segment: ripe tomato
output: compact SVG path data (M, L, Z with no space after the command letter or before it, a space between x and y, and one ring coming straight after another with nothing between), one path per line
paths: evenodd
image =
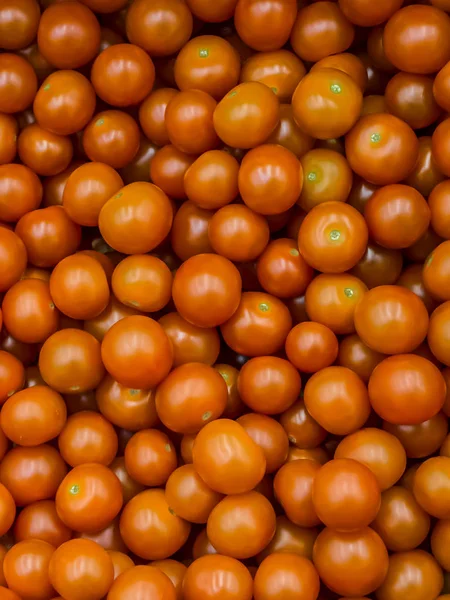
M381 418L390 423L404 425L412 425L421 423L431 418L440 411L444 403L446 395L446 386L445 381L438 368L428 360L413 354L401 354L384 359L378 364L371 375L368 386L370 401L373 408Z
M39 357L39 368L43 379L49 386L61 393L69 394L83 392L96 388L102 379L105 372L101 357L100 344L92 335L83 330L69 328L58 331L50 336L44 343L41 349Z
M365 207L364 216L368 226L370 236L378 243L385 247L398 249L409 247L420 239L428 228L430 221L430 210L423 196L412 187L399 184L385 186L376 191L368 201Z
M217 492L225 494L238 494L251 491L262 479L266 470L266 460L263 452L241 425L229 419L219 419L208 424L200 430L195 439L193 450L193 464L195 469L208 486ZM224 454L223 449L224 442L228 449Z
M139 129L135 120L125 112L117 110L107 110L96 114L83 131L82 142L84 151L91 161L105 163L116 169L126 167L136 156L139 149L140 141Z
M6 53L2 53L0 57L0 74L1 78L0 89L1 93L0 108L0 112L9 114L23 111L29 107L33 101L37 90L37 77L31 65L26 59L14 54Z
M40 9L37 0L5 0L0 10L0 29L1 47L8 50L15 50L26 47L34 41L37 32L40 16Z
M446 455L440 446L443 446L445 451L445 442L448 431L448 424L446 416L442 411L430 419L419 424L413 425L395 425L385 422L382 427L397 437L401 442L409 458L422 458L435 453L441 448L441 454Z
M370 409L369 397L365 383L352 371L344 367L330 366L314 374L307 382L304 391L305 406L313 418L327 431L336 435L347 435L361 428L369 417Z
M356 124L347 135L345 141L346 156L352 170L370 183L378 185L386 185L400 182L410 174L414 167L418 157L419 145L418 140L413 130L403 121L392 115L386 114L371 114L360 118Z
M65 425L67 412L63 398L56 392L47 386L35 386L16 393L7 400L3 406L0 415L0 422L1 428L7 437L13 442L22 446L36 446L57 437Z
M100 313L97 317L85 321L83 326L86 331L95 337L98 341L102 341L107 331L116 323L125 317L138 315L142 314L137 310L126 306L121 303L112 295L111 295L109 303L102 313Z
M292 97L292 105L294 118L300 128L310 136L323 140L344 135L350 130L356 122L360 114L362 106L362 91L356 82L348 75L340 70L328 68L321 68L310 72L300 81Z
M4 403L8 398L23 388L25 384L25 370L22 362L13 355L0 349L0 405Z
M152 60L144 50L132 44L116 44L102 51L95 60L91 72L91 81L97 95L109 105L122 107L140 103L152 90L155 77L155 70Z
M10 529L14 522L16 515L16 508L15 499L5 485L0 484L0 530L3 536Z
M26 540L17 543L9 550L5 556L3 563L3 572L9 589L16 593L22 597L30 598L30 600L48 600L53 594L53 588L49 579L49 565L55 549L51 544L41 540Z
M214 35L203 35L194 38L187 42L177 55L174 67L174 75L178 88L183 91L193 89L200 90L209 94L218 101L239 82L240 65L239 56L237 52L229 42L222 38Z
M122 600L135 598L137 594L143 594L155 600L176 600L177 596L175 588L171 580L161 569L151 565L147 566L140 565L131 567L117 577L111 587L107 597L110 600Z
M337 4L325 0L306 6L301 7L297 14L296 20L291 31L290 41L295 52L304 60L316 63L324 58L344 51L352 44L355 33L353 25L348 21Z
M441 110L434 98L433 93L433 78L422 75L418 75L400 72L393 76L386 88L385 94L386 106L390 113L393 114L406 122L414 129L420 129L428 126L435 122L441 114ZM407 96L408 100L404 101Z
M275 129L279 121L280 115L279 101L272 90L260 82L245 82L235 87L218 103L213 116L214 128L220 138L228 145L235 148L253 148L263 143Z
M380 509L371 527L380 535L389 551L399 552L412 550L420 545L427 536L430 528L430 517L419 505L410 491L400 486L395 486L382 493Z
M168 104L173 97L177 95L177 90L172 88L160 88L151 92L139 106L139 122L144 133L149 140L159 146L163 146L169 143L169 139L165 123L165 112Z
M11 163L15 158L17 151L17 146L18 124L15 118L12 115L0 114L0 165Z
M114 324L104 337L101 347L101 356L106 369L113 378L121 384L133 389L149 389L154 387L166 377L172 367L173 359L173 352L170 341L163 329L156 321L147 317L137 315L126 317Z
M448 499L450 491L449 480L450 458L443 456L429 458L421 464L416 472L413 482L413 492L417 501L424 510L430 515L439 519L449 519Z
M292 324L292 319L286 306L277 298L268 294L257 292L244 292L238 307L230 319L221 326L221 332L226 343L232 350L245 356L262 356L276 353L283 345Z
M110 464L117 452L118 442L116 433L110 422L108 421L97 412L86 410L82 410L69 416L65 425L58 438L58 444L61 455L67 463L73 467L85 463L98 463L106 465Z
M17 506L24 506L40 500L53 498L60 484L67 472L67 467L59 453L54 447L45 444L40 446L24 447L18 446L8 451L0 464L0 481L10 492Z
M125 468L132 479L139 483L148 487L154 487L164 485L170 475L175 469L177 465L176 450L167 435L155 429L142 429L130 438L125 448Z
M117 251L127 254L141 254L151 251L165 239L171 228L173 217L173 211L169 199L161 189L151 183L141 182L135 182L124 187L101 208L99 216L99 229L106 242Z
M297 370L289 361L273 356L260 356L251 359L245 363L240 372L238 380L238 391L242 400L251 410L265 414L278 414L288 409L295 401L300 393L301 387L301 378Z
M297 6L295 0L271 0L267 3L262 0L238 0L235 10L234 19L236 30L242 41L255 50L262 51L278 50L287 42L297 13Z
M300 459L288 462L279 469L274 478L274 494L284 511L289 520L302 527L313 527L319 525L320 521L314 508L312 500L312 492L314 479L321 466L319 462L309 459Z
M383 430L372 428L363 428L345 437L338 445L335 451L335 459L347 458L360 462L366 466L372 471L376 478L379 486L382 491L389 489L400 479L404 472L406 467L406 453L400 441L393 435Z
M80 244L81 238L81 228L71 220L62 206L49 206L49 207L28 212L22 216L18 222L15 230L25 246L29 262L36 267L54 267L64 258L74 253ZM19 258L21 252L17 250ZM6 234L2 233L2 237Z
M280 423L286 432L289 441L297 447L304 449L315 448L325 440L327 433L312 417L307 410L303 400L301 398L280 416Z
M253 596L253 584L251 575L246 566L239 561L231 557L220 555L206 555L198 558L191 563L186 572L183 583L183 599L188 600L195 600L201 595L206 600L212 600L218 597L228 600L251 600Z
M431 253L428 257L424 265L422 273L423 282L427 291L435 298L441 301L446 301L450 299L447 289L446 282L449 275L448 268L448 253L450 249L450 242L446 240L433 249Z
M341 273L353 267L362 257L366 249L368 237L367 226L363 218L356 209L344 203L332 201L320 204L314 207L305 217L300 227L298 238L299 250L305 260L311 267L326 273Z
M219 141L213 125L213 116L217 103L209 94L200 90L187 90L180 92L169 101L165 113L165 125L170 142L178 149L189 154L200 154L217 146Z
M281 146L273 144L263 144L249 151L245 156L242 161L238 177L239 192L245 204L254 211L266 215L272 215L284 212L293 206L299 198L302 188L302 168L301 164L292 152Z
M281 104L279 108L279 114L280 118L277 126L267 140L268 143L281 145L291 151L299 158L304 155L307 151L311 150L314 144L314 139L299 128L294 119L293 109L291 104Z
M339 595L345 594L352 596L371 593L382 584L388 572L389 560L387 550L380 536L373 530L367 527L354 532L339 532L326 527L319 535L314 546L313 557L314 564L322 581L326 586Z
M193 25L192 15L186 3L181 0L136 0L127 11L125 24L127 36L130 42L139 46L152 56L161 56L172 55L182 48L191 36Z
M392 554L389 558L389 569L386 577L376 593L379 600L393 600L400 594L404 594L406 589L413 596L419 597L429 593L432 597L439 593L442 589L444 579L442 571L437 562L432 555L422 550L414 550L409 552L401 552Z
M120 532L127 547L136 555L147 560L158 560L168 558L182 547L189 535L191 526L188 522L171 513L165 497L164 489L152 488L144 491L133 497L123 509L120 520Z
M114 473L102 464L86 463L74 467L66 476L60 484L55 498L56 508L59 517L70 529L87 533L99 531L108 525L117 515L122 507L123 501L120 482Z
M432 6L404 6L391 16L384 29L383 42L386 55L389 61L399 70L411 73L425 74L437 72L450 60L450 19L446 13Z
M204 425L212 420L219 418L225 409L227 400L227 388L222 376L213 368L202 363L186 363L174 369L159 386L156 392L155 401L158 416L162 423L170 430L181 434L195 433L201 429Z
M355 460L345 458L343 459L335 459L325 464L317 473L314 479L312 500L315 510L320 520L328 527L342 531L353 531L358 530L370 524L377 515L381 502L381 494L376 477L368 467Z
M303 372L313 373L331 365L336 359L338 355L339 345L335 334L327 327L319 323L311 322L304 322L296 325L288 334L285 345L285 351L290 362L298 369Z
M111 558L101 546L92 541L83 539L73 539L59 546L52 555L49 566L49 579L55 590L68 600L82 600L88 597L94 600L99 600L104 597L110 588L114 578L114 570Z
M320 580L316 570L311 561L306 558L290 553L279 553L275 552L263 560L258 569L254 581L254 600L274 600L284 598L295 598L296 595L307 600L316 600L320 587Z
M276 519L274 510L270 502L261 494L255 491L251 491L247 493L235 495L228 495L213 508L208 518L207 527L207 534L208 538L219 553L235 558L244 559L254 556L263 549L271 540L275 533ZM228 523L233 522L233 529L229 528Z
M291 240L287 238L280 238L269 242L265 249L260 256L257 264L256 271L259 282L265 291L279 298L288 298L298 296L305 292L306 289L313 277L314 271L305 261L299 252L296 241Z
M94 162L90 162L82 165L73 171L69 176L63 192L63 206L72 221L80 225L89 226L97 226L100 212L105 203L117 193L123 186L123 181L119 174L110 166L102 163Z
M50 544L56 548L68 540L72 537L72 531L62 522L57 513L54 500L43 500L28 505L22 509L15 522L14 527L14 537L17 542L25 540L41 540Z
M7 222L13 222L17 221L24 215L38 208L42 200L43 190L41 182L35 173L27 166L19 164L6 164L0 166L0 220Z
M48 7L42 14L37 34L37 39L39 50L44 57L50 64L59 69L76 69L86 64L93 59L99 50L100 42L100 25L92 11L80 2L76 2L67 7L62 7L57 3Z

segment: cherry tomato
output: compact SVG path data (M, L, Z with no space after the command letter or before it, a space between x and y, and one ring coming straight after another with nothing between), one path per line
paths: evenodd
M446 395L446 386L445 381L438 368L428 360L413 354L399 354L385 359L376 366L369 380L368 389L371 404L376 413L389 423L403 425L412 425L421 423L431 418L440 411L444 403Z
M399 182L407 177L413 169L418 158L419 146L418 140L413 130L403 121L392 115L386 114L374 114L361 117L346 137L345 144L347 159L353 171L369 182L378 185L385 185Z
M217 102L238 83L240 70L240 62L238 53L228 41L220 37L211 35L202 35L189 40L179 52L175 61L174 70L174 75L178 88L183 91L191 89L196 89L210 94Z
M279 553L275 552L263 560L258 569L254 581L254 600L278 600L298 597L307 600L315 600L318 595L320 587L320 580L316 570L311 561L306 558L290 553Z
M312 492L314 479L321 467L320 463L315 460L307 459L302 459L288 462L279 469L274 478L274 492L275 496L282 507L286 515L291 522L302 527L313 527L319 525L320 521L314 508L312 498Z
M110 588L114 578L114 570L112 561L106 550L96 543L90 540L80 539L74 539L66 542L57 548L51 558L49 566L49 579L55 590L68 600L82 600L88 597L97 600L103 598Z
M7 50L15 50L24 48L33 42L37 32L40 15L39 3L35 0L5 0L0 10L0 31L1 47Z
M292 97L292 105L294 118L300 128L310 136L323 140L342 136L350 130L356 122L360 114L362 106L362 93L357 83L348 75L342 71L330 68L321 68L310 72L299 83ZM323 4L319 2L310 6Z
M55 549L51 544L41 540L26 540L17 543L9 550L5 556L3 563L3 572L9 589L21 596L35 600L48 600L53 594L53 588L49 579L49 575L48 571L50 562Z
M219 419L208 424L200 430L195 439L193 450L193 464L195 469L208 486L218 492L226 494L238 494L251 491L262 479L266 470L266 461L263 450L257 445L241 425L229 419ZM228 449L224 452L224 444L225 442Z
M55 502L52 500L43 500L28 505L22 509L14 524L14 537L17 542L25 540L41 540L50 544L56 548L71 538L72 532L61 520L57 514Z
M229 146L244 149L253 148L263 143L275 129L278 124L280 116L280 108L278 99L272 90L260 82L245 82L235 87L218 103L213 116L214 127L219 137Z
M43 190L41 182L35 173L27 166L19 164L6 164L0 166L0 220L7 222L13 222L17 221L26 214L38 208L42 200Z
M346 18L337 3L326 1L320 1L307 6L301 7L297 14L296 20L292 29L290 40L294 51L301 59L316 63L324 58L344 51L352 44L355 33L353 25Z
M60 6L59 2L48 7L43 13L40 20L37 35L38 48L44 57L50 64L59 69L76 69L86 64L94 58L99 50L101 33L99 23L90 9L80 2L74 2L67 6Z
M183 586L183 599L188 600L196 600L200 593L205 600L211 600L220 597L226 600L251 600L253 596L253 582L249 570L239 561L231 557L217 554L199 557L190 564L184 577Z
M23 111L31 105L36 94L37 88L37 77L32 67L27 60L15 54L5 53L0 54L0 74L1 78L0 89L1 93L0 108L0 112L9 114Z
M369 397L365 383L352 371L344 367L330 366L312 375L306 384L304 391L305 406L313 418L327 431L336 435L347 435L361 428L369 417L370 409Z

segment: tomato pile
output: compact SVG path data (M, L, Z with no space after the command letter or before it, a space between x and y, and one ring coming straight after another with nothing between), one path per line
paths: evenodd
M209 0L0 0L0 600L450 600L450 124L450 0Z

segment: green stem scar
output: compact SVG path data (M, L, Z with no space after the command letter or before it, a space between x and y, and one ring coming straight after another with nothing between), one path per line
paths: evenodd
M69 489L69 493L73 495L77 495L79 493L80 489L79 485L77 484L75 484Z
M332 230L329 235L329 236L332 241L336 241L340 239L341 235L340 231L336 230Z
M313 172L309 172L307 176L308 181L315 181L317 178L317 173Z
M354 291L350 288L345 288L344 291L345 296L349 298L350 298L354 295Z
M377 133L373 133L370 137L371 142L376 143L378 143L381 139L381 134L376 132Z
M266 312L269 311L269 305L266 303L261 303L260 305L259 303L259 308L262 312Z
M336 94L340 94L342 91L342 89L340 85L336 83L330 85L330 89L332 93Z
M209 55L209 50L205 48L201 48L199 51L199 56L202 58L208 57Z

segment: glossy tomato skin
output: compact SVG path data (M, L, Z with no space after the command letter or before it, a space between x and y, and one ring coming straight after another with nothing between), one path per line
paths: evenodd
M253 148L263 143L275 129L278 123L280 115L279 101L271 89L259 82L246 82L235 87L218 103L213 116L214 128L223 142L232 147L248 149Z
M386 578L376 593L377 600L392 600L397 596L404 593L408 589L407 593L416 598L424 597L431 592L431 598L441 591L443 584L443 574L435 558L430 554L422 550L414 550L409 552L401 552L391 555L389 561L389 569Z
M127 106L131 104L138 104L152 91L155 75L155 70L151 58L140 48L132 44L116 44L100 53L94 62L91 73L91 81L97 95L108 104L114 106Z
M322 324L328 327L336 334L349 334L355 332L354 317L355 309L361 299L367 291L367 287L359 278L346 274L320 274L312 280L306 291L305 300L305 306L307 315L311 320Z
M286 462L278 471L274 479L274 494L284 511L289 520L295 524L302 527L314 527L320 524L320 521L315 510L312 499L313 482L321 466L319 462L310 458L303 458Z
M4 457L0 466L0 480L10 491L17 506L24 506L40 500L48 499L54 497L57 490L67 471L67 467L57 450L51 446L45 444L40 446L26 447L16 447L10 450Z
M242 161L238 177L239 192L245 204L255 212L265 215L272 215L281 213L292 207L299 198L302 187L302 168L297 158L287 149L277 145L264 144L250 150L245 156Z
M238 494L251 491L262 479L266 470L266 460L263 452L241 425L229 419L219 419L208 424L197 434L192 451L194 468L209 487L220 493L227 494ZM223 452L223 444L226 439L229 451Z
M239 36L247 45L256 50L261 51L265 51L276 50L282 47L287 41L296 16L296 4L294 0L287 0L283 2L276 0L266 3L259 0L238 0L235 11L234 21L237 32Z
M248 569L239 561L231 557L218 554L202 556L193 561L188 568L184 577L183 588L183 597L187 600L195 600L200 593L205 600L213 600L219 593L228 600L251 600L253 583Z
M400 354L413 351L422 342L426 335L429 321L427 309L421 299L408 289L398 286L379 286L367 292L355 310L354 319L356 331L364 343L375 351L387 354Z
M251 410L265 414L278 414L288 409L295 401L300 393L301 385L301 378L298 372L289 361L276 357L260 356L251 359L245 363L240 372L238 380L238 391L243 401Z
M70 135L82 130L92 118L95 108L96 99L94 90L88 79L79 72L72 70L61 70L51 74L44 80L36 95L33 105L33 110L36 120L41 127L59 135Z
M449 301L446 282L448 277L448 253L450 249L450 242L446 240L434 248L425 262L422 273L423 282L427 291L435 298L441 301Z
M350 269L360 260L366 249L368 234L366 223L356 209L342 202L325 202L314 207L305 217L300 227L298 238L299 249L306 262L312 267L324 273L341 273Z
M336 69L324 68L309 72L299 83L292 97L292 105L294 118L300 128L310 136L323 140L342 136L350 130L356 122L360 114L362 106L362 92L358 85L349 75Z
M277 553L275 552L263 560L259 567L254 580L254 596L255 600L274 600L278 598L293 598L297 595L308 600L315 600L318 596L320 585L320 580L316 570L311 562L306 558L290 553Z
M428 459L420 465L415 475L413 482L413 492L417 501L424 510L431 516L440 519L449 519L448 500L450 489L448 482L450 463L450 459L446 456L437 456Z
M81 410L69 416L64 428L61 432L58 439L58 444L60 452L65 461L72 467L86 463L97 463L108 465L116 455L118 447L118 441L116 433L111 423L96 411L90 410Z
M135 158L139 150L140 142L139 128L135 120L127 113L117 110L107 110L96 114L83 131L82 142L84 152L91 161L103 162L116 169L124 168Z
M354 172L369 182L378 185L386 185L399 182L407 177L414 168L419 153L419 142L413 130L404 122L392 115L384 114L374 114L361 117L346 137L345 144L347 159Z
M127 254L141 254L151 251L165 239L171 228L173 217L173 211L169 199L161 189L151 183L143 182L135 182L124 187L108 201L102 208L99 215L99 226L101 234L107 243L117 251Z
M254 413L248 413L241 416L237 421L246 431L250 436L262 449L265 455L266 461L266 472L271 473L276 472L281 465L286 461L288 455L289 443L288 437L284 429L276 420L265 415Z
M296 20L292 28L290 40L295 53L302 59L316 63L322 59L346 50L352 43L355 33L354 28L341 11L337 4L326 1L321 1L311 5L301 7L297 14Z
M385 26L383 38L384 47L387 57L394 66L403 71L422 74L434 73L443 67L450 58L450 18L441 10L432 6L420 6L406 6L394 14ZM425 23L427 33L423 33L422 27Z
M180 0L159 0L155 2L151 0L137 0L127 12L125 25L127 36L131 43L141 47L152 56L167 56L175 53L184 46L191 36L193 24L192 15L187 5Z
M419 139L419 156L414 168L406 179L405 183L415 188L425 197L429 197L433 189L440 183L446 179L445 175L441 171L438 166L435 158L432 152L432 136L421 136Z
M160 569L150 564L149 566L134 566L118 576L111 587L107 597L110 600L132 599L138 594L144 594L156 600L176 600L177 596L174 586L169 577Z
M3 563L3 571L8 587L22 597L27 597L34 600L44 600L50 598L53 592L52 584L49 580L48 569L55 548L50 544L41 540L25 540L14 545L5 556Z
M304 397L305 405L311 415L325 430L337 435L346 435L355 431L363 426L370 414L369 396L365 384L353 371L344 367L332 366L315 373L308 381L304 390Z
M174 67L174 75L177 85L180 90L196 89L206 92L218 101L239 82L240 64L239 55L233 46L226 40L217 36L209 35L203 35L194 38L185 44L177 56Z
M169 339L160 325L155 320L143 316L137 315L124 318L111 327L104 337L101 348L102 359L106 369L114 379L123 385L135 389L149 389L154 387L166 377L172 367L173 357L173 350ZM128 352L123 352L126 347Z
M36 93L37 87L37 78L35 73L28 61L18 55L7 53L2 53L0 60L0 72L2 75L2 82L0 88L2 92L2 98L0 102L0 111L9 114L19 112L25 110L32 102Z
M35 386L16 393L7 400L3 406L0 415L0 425L6 436L15 443L25 446L35 446L49 441L59 435L66 421L67 410L62 397L52 389L44 386Z
M94 58L100 47L100 26L95 16L90 9L80 2L72 2L69 6L61 6L57 3L48 7L42 15L37 34L38 47L43 56L55 67L59 69L75 69L84 65Z
M282 347L292 324L292 319L286 306L277 298L268 294L257 292L243 292L240 303L236 311L230 319L221 326L221 331L227 345L233 350L246 356L261 356L274 353Z
M29 505L22 510L14 525L14 536L17 541L36 539L47 542L56 548L70 539L72 535L72 531L62 522L57 513L54 500L43 500Z
M399 184L385 186L376 191L366 204L364 215L372 238L384 247L397 249L408 247L418 241L427 230L430 222L430 210L424 198L418 191L411 187Z
M352 270L352 274L358 277L370 288L380 285L391 284L396 283L402 271L403 261L402 255L399 251L385 248L373 243L369 242L362 258Z
M130 500L122 512L120 520L120 531L123 539L128 548L135 554L147 560L158 560L167 558L179 550L186 541L190 532L190 524L170 512L163 490L158 488L154 488L143 491Z
M375 6L368 6L359 0L340 0L339 5L344 14L350 21L356 25L368 27L367 26L379 25L379 24L384 22L401 7L401 2L398 0L387 0L379 3Z
M1 144L0 157L0 165L11 163L15 158L17 151L17 144L18 124L15 118L11 115L2 114L0 117L0 140Z
M412 550L420 545L426 537L430 529L430 517L419 505L410 491L400 486L395 486L382 493L380 510L371 527L379 534L390 551L399 552Z
M196 433L207 423L220 417L225 409L227 401L227 392L226 385L221 375L209 365L191 362L181 365L172 371L159 386L156 392L155 400L157 413L162 423L172 431L183 434Z
M83 392L93 389L99 384L104 375L104 369L101 358L100 344L92 335L84 331L77 329L68 328L56 332L47 339L41 349L39 357L39 368L44 381L54 389L62 393L69 394Z
M219 325L229 319L235 313L238 308L241 292L242 280L236 267L227 259L218 255L210 254L200 254L187 259L177 271L174 278L172 293L173 301L180 315L193 324L202 327L211 327Z
M0 404L2 404L11 396L23 388L27 384L25 370L22 362L13 355L6 351L0 350Z
M103 598L111 586L114 576L114 569L111 559L106 550L91 540L73 539L63 544L54 552L49 565L49 575L50 581L55 590L69 600L81 600L88 596L95 600Z
M444 404L446 393L446 386L445 381L438 368L425 358L412 354L400 354L385 359L375 368L370 378L368 387L371 404L374 409L384 420L394 424L407 425L412 425L424 422L437 414Z
M17 50L26 47L33 42L38 28L40 13L39 3L35 0L9 0L3 4L0 14L0 35L2 48L9 50Z
M32 169L24 165L16 164L6 164L0 166L1 185L0 188L0 217L3 222L16 222L25 214L38 208L41 202L43 193L42 185L39 179Z

